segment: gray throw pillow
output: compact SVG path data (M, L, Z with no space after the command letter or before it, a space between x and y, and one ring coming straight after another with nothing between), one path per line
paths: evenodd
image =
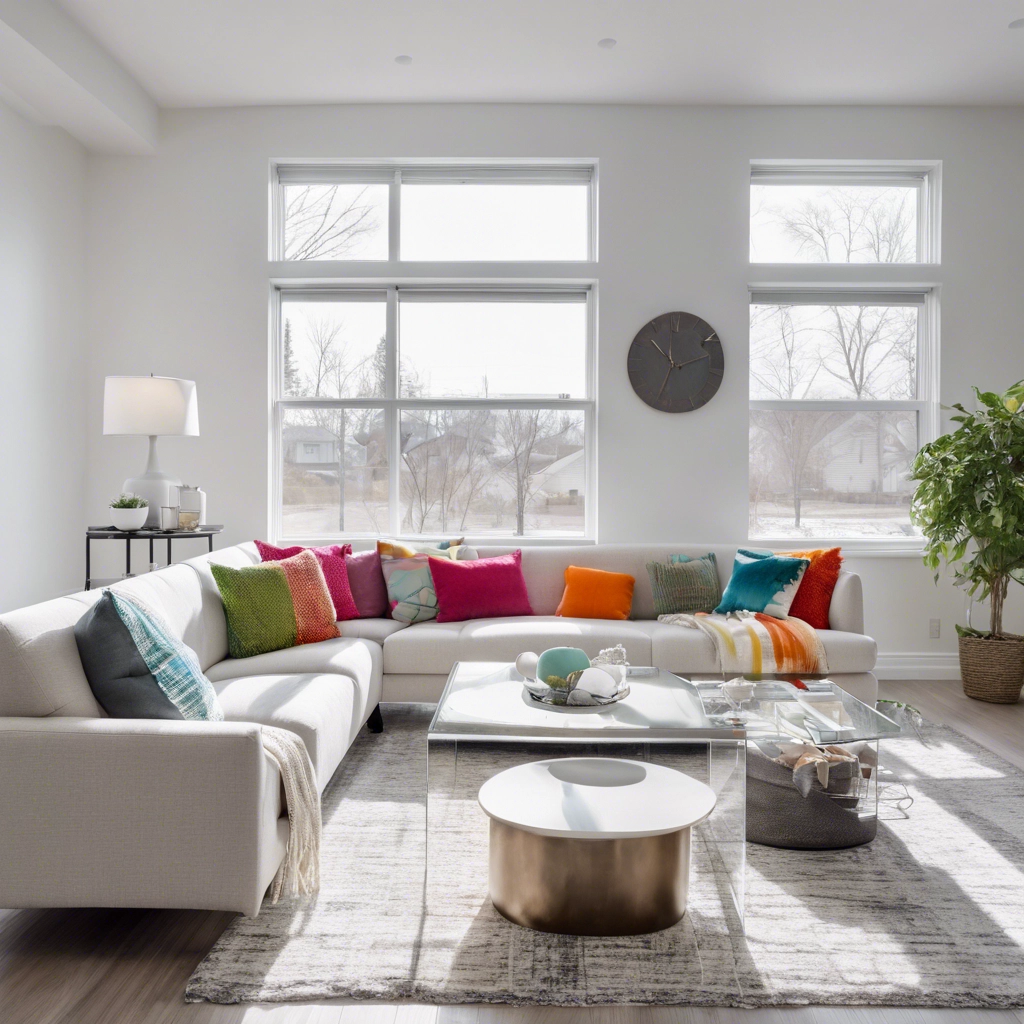
M647 568L653 592L655 615L704 612L712 612L721 600L721 590L714 553L710 553L704 557L682 561L674 561L684 556L673 556L672 564L649 562Z

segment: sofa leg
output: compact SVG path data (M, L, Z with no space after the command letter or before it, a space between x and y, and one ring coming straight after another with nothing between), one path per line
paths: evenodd
M378 704L371 713L366 723L369 729L373 733L378 734L383 732L384 726L380 705Z

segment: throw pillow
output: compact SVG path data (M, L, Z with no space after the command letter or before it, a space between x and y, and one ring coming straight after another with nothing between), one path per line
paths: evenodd
M653 562L646 563L651 585L656 615L686 613L711 612L721 600L721 591L715 556L711 553L698 559L672 555L672 564Z
M470 619L512 616L528 616L533 614L521 566L522 551L518 550L506 555L464 562L432 557L429 562L438 607L437 622L463 621Z
M786 619L806 569L810 563L808 559L786 557L763 552L740 549L735 558L732 574L720 603L714 611L721 614L737 611L761 612L775 618Z
M352 545L333 545L306 549L300 546L279 548L256 539L255 543L263 562L278 561L294 556L305 550L311 550L319 562L334 605L336 618L339 622L361 617L350 587L348 570L346 564L346 557L352 553Z
M224 717L213 687L202 671L196 654L174 635L160 617L137 601L107 590L75 625L74 634L84 671L97 701L111 717L221 721Z
M810 564L803 577L796 595L789 610L789 615L802 619L814 628L829 629L829 611L833 592L840 574L842 562L841 547L804 551L780 552L789 557L810 559Z
M565 589L555 615L567 617L626 620L630 616L635 579L630 575L583 567L569 566L565 571Z
M358 618L373 618L388 617L389 613L388 593L382 570L381 557L375 548L374 550L346 555L345 560L351 592L358 611Z
M407 558L385 558L380 560L387 589L392 618L400 622L413 623L435 619L437 615L437 599L430 567L430 556L422 552Z
M377 541L377 550L382 558L408 558L418 554L424 554L454 560L471 560L477 557L476 550L466 545L463 537L453 540L441 541L434 543L422 543L391 541Z
M334 608L319 561L310 550L304 550L295 556L255 566L236 568L210 563L210 568L221 595L227 620L229 654L235 658L244 658L298 645L334 638L340 635L334 617Z

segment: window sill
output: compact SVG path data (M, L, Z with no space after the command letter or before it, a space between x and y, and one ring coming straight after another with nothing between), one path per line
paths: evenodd
M775 550L810 550L820 548L841 547L844 555L853 558L921 558L925 542L923 537L887 538L816 538L799 537L790 540L770 539L748 539L747 545L751 547L758 546Z

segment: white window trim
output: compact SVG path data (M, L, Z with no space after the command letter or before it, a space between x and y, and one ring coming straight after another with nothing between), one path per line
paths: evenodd
M884 271L889 266L905 267L941 263L941 196L942 162L938 160L913 161L829 160L784 160L759 159L751 161L750 184L775 185L797 184L848 185L884 185L916 188L918 198L917 221L917 261L912 264L855 264L851 266L867 266ZM832 264L796 263L786 264L759 262L758 266L822 267L848 267L850 264Z
M864 411L888 411L911 410L918 412L918 448L940 436L939 370L938 359L939 285L895 286L874 285L867 288L850 284L840 287L785 284L758 284L749 286L750 304L829 305L834 304L909 305L919 306L918 325L917 397L913 400L748 400L748 410ZM924 538L915 536L887 537L841 536L772 538L752 537L748 532L748 543L763 548L776 549L842 546L851 555L879 557L918 557L923 549Z
M597 261L597 160L585 160L532 162L484 161L469 163L444 163L435 161L371 162L300 162L273 160L270 167L271 202L269 260L284 264L284 184L387 184L389 188L389 224L388 257L386 261L308 261L323 264L358 264L371 267L400 263L400 200L402 183L464 183L587 184L588 191L587 262ZM533 263L549 266L571 265L579 261L459 261L458 266ZM290 265L309 266L305 262L295 261Z
M270 534L278 541L307 544L326 539L332 535L301 537L283 534L283 425L285 412L292 408L378 408L383 410L389 462L389 536L401 539L419 539L401 530L400 449L400 413L406 409L479 408L500 409L512 408L573 410L584 411L585 449L584 532L581 536L493 534L466 536L469 542L481 545L513 544L534 546L595 543L597 534L596 341L596 281L571 287L563 283L542 282L527 286L517 283L465 280L461 282L447 281L441 286L378 285L374 287L348 287L344 282L315 288L271 284L271 457ZM449 398L411 399L398 397L398 304L400 291L414 301L436 301L469 296L475 301L580 301L587 305L585 397L569 399L527 397L503 399ZM382 398L329 399L284 397L283 392L283 368L281 302L285 296L306 301L354 301L369 299L386 302L386 395ZM380 534L346 531L345 537L355 540L375 540Z

